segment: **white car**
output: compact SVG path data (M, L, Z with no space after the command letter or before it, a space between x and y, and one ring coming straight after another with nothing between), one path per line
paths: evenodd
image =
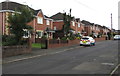
M93 37L87 36L85 36L81 38L80 42L80 46L85 45L91 45L89 46L94 45L95 45L95 39L91 38Z
M120 40L120 35L115 35L114 38L114 40Z

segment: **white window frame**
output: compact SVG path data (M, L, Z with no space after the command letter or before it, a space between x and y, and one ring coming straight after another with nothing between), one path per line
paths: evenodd
M48 20L46 20L46 25L50 25L50 21Z
M72 20L72 25L75 26L75 22L73 21Z
M54 30L57 30L56 26L54 26Z
M37 33L36 35L36 38L41 38L43 35L43 31L38 30L35 32L41 32L40 36L39 37Z
M37 23L39 24L43 24L43 18L41 17L37 17Z
M27 33L28 35L27 34L26 36L24 32L23 38L29 38L30 37L30 33L27 29L23 29L23 31Z
M80 23L78 23L78 27L80 27Z

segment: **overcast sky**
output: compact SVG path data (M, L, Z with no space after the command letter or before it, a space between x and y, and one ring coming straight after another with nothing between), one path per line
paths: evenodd
M109 27L110 29L111 25L111 12L113 15L113 27L114 29L118 29L118 3L120 0L9 0L12 1L17 2L19 3L28 5L34 9L42 9L43 13L48 16L51 16L59 12L63 12L64 11L68 13L69 13L69 10L71 7L72 11L72 16L75 16L75 18L80 18L82 20L86 20L91 22L92 23L99 24L103 26L103 25ZM6 0L0 0L0 2L4 1Z

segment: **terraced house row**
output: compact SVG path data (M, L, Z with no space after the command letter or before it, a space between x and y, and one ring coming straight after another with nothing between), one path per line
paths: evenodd
M57 34L58 35L55 35L56 33L57 32L61 30L63 28L64 24L63 17L63 13L59 12L56 14L50 17L48 17L45 15L44 14L41 9L37 10L35 10L29 7L30 9L34 11L35 18L29 23L28 24L33 27L34 31L33 36L31 36L30 32L26 30L23 31L26 31L26 35L25 33L24 38L32 37L33 40L35 40L35 38L40 38L45 34L47 34L47 37L50 39L54 38L55 36L59 37L60 35ZM105 33L110 32L110 28L109 30L107 27L92 23L88 22L90 21L82 20L81 22L80 18L75 18L71 21L70 26L73 30L71 30L74 34L79 33L85 35L90 35L91 33L100 34L107 34ZM0 9L0 26L2 26L2 35L8 35L10 34L9 29L7 26L10 26L8 22L7 23L8 16L10 13L14 13L16 8L18 9L22 6L26 6L25 5L18 3L9 1L5 1L0 3L0 7L3 7L1 8Z

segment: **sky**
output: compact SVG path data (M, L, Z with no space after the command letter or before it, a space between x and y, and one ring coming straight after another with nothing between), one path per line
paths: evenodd
M64 12L69 13L69 10L72 9L72 13L70 14L76 18L80 18L82 20L86 20L92 23L98 24L104 26L108 26L106 27L111 28L111 14L112 12L112 17L113 29L118 29L118 3L120 0L9 0L15 2L16 2L27 5L36 10L41 9L42 9L44 15L51 16L59 12L63 13ZM0 2L4 1L6 0L0 0Z

